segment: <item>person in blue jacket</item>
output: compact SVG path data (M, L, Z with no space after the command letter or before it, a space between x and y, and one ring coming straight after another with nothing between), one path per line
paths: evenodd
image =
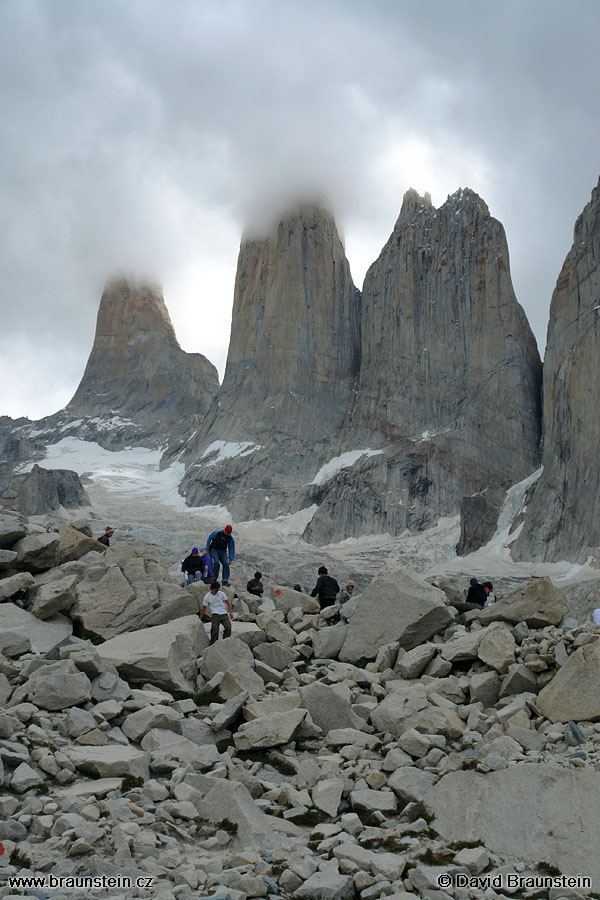
M230 566L235 557L235 544L232 532L233 530L231 525L227 525L221 530L217 530L212 532L207 539L206 548L210 553L213 561L213 578L218 579L221 564L223 567L223 586L229 586Z

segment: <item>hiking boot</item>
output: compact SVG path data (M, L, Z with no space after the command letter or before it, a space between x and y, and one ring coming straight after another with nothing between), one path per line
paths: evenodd
M223 586L230 586L230 583L228 581L224 581L222 582Z

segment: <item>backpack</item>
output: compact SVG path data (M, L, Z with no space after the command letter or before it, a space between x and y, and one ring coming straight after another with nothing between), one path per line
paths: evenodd
M219 531L215 536L210 543L209 548L211 550L223 551L227 549L229 545L231 537L223 531Z

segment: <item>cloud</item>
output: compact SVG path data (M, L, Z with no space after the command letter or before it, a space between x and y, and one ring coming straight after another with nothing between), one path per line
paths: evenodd
M579 0L576 13L560 0L504 0L500 4L395 2L347 0L290 4L268 0L208 2L151 0L60 0L6 0L0 7L0 83L3 174L0 183L2 290L1 376L6 390L0 413L43 415L64 402L76 388L90 348L102 284L112 272L125 269L160 280L182 347L204 353L224 371L237 251L243 228L262 224L300 194L319 194L329 202L345 235L348 255L357 284L389 236L407 188L430 192L436 206L461 185L477 189L507 230L515 288L543 348L551 291L572 238L573 224L597 179L600 138L596 58L600 9L594 0Z

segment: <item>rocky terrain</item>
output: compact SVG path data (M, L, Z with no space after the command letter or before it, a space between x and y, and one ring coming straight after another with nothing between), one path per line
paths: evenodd
M84 898L98 893L77 885L76 877L126 876L133 886L114 893L124 897L187 898L362 900L425 898L588 897L599 891L600 871L595 852L600 759L599 634L584 610L574 618L565 593L545 577L521 584L484 610L457 617L453 605L463 592L453 576L426 579L403 572L373 580L346 604L322 612L310 596L272 582L264 602L231 587L235 613L233 637L211 647L196 614L207 586L182 587L170 560L143 543L129 542L103 550L83 520L47 533L41 521L6 512L0 519L0 778L1 897L11 895L7 879L15 875L72 878L75 889L20 888L21 895ZM581 873L592 879L592 887L573 892L564 879ZM511 873L523 881L518 891L503 886Z
M575 224L573 245L564 262L551 302L544 370L544 438L543 471L529 501L523 528L513 550L516 559L535 559L548 560L562 558L583 562L595 555L600 542L600 490L597 451L600 439L600 409L596 386L598 373L600 326L600 181L594 190L590 201Z

